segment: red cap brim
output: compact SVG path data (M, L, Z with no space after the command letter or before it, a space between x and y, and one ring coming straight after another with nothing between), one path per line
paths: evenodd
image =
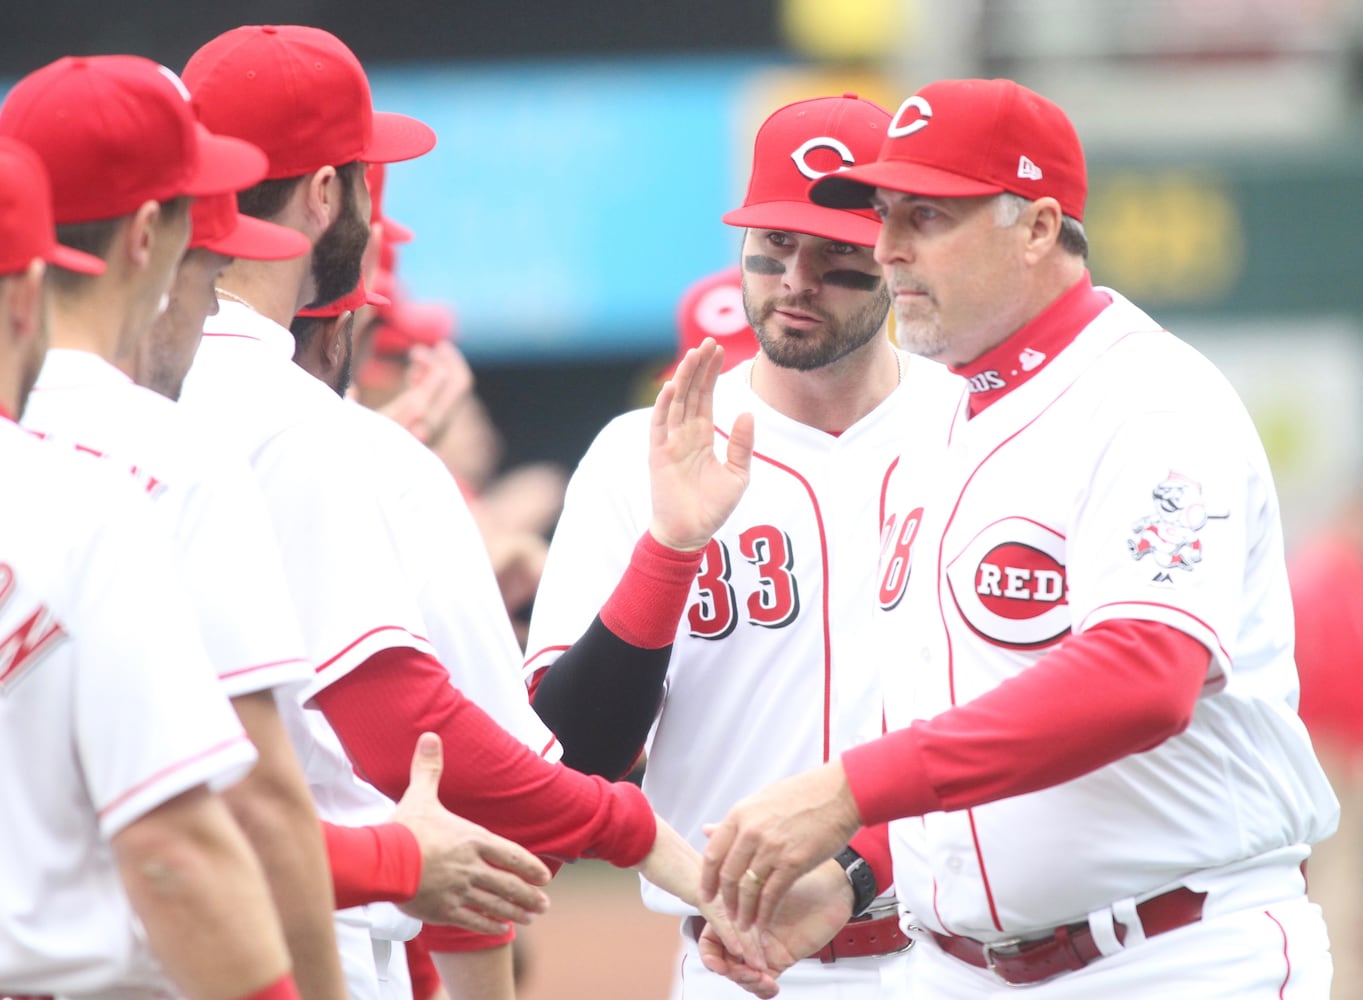
M370 143L358 158L363 163L388 163L408 160L427 154L436 144L436 134L428 125L412 117L388 112L374 111L373 116L373 125Z
M311 242L301 232L238 213L235 228L221 236L195 245L231 257L252 260L270 261L292 259L303 255L311 249Z
M90 275L98 275L104 273L106 266L104 261L97 257L61 244L54 244L42 257L46 262L74 272Z
M809 196L816 204L834 209L857 209L867 207L876 187L930 197L969 197L997 194L1005 190L1001 186L968 178L938 168L902 161L884 160L838 172L820 179L811 186Z
M721 218L724 223L734 226L802 233L861 246L874 246L878 238L881 226L879 219L841 210L814 205L807 201L774 201L743 207L727 213Z
M413 231L405 225L387 216L380 216L384 241L393 244L404 244L412 242L414 235Z
M214 134L200 125L196 125L199 139L199 157L196 171L185 183L183 193L192 196L205 196L240 191L252 186L265 178L269 165L268 159L263 151L253 144L237 138Z

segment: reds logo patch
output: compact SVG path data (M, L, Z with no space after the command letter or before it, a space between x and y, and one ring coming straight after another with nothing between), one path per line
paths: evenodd
M987 527L946 567L946 578L960 616L975 633L994 643L1015 648L1036 648L1056 643L1070 631L1064 536L1042 525L1024 518L1006 518Z
M1155 582L1166 583L1173 581L1169 570L1192 571L1203 558L1202 542L1199 533L1211 517L1224 518L1227 514L1212 515L1207 512L1200 483L1173 470L1151 490L1154 512L1137 520L1131 528L1135 537L1126 540L1131 557L1138 561L1149 555L1160 570L1153 578Z

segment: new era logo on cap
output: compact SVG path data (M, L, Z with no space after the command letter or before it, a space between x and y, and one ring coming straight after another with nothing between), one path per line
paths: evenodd
M855 208L867 205L875 187L932 197L974 197L1009 191L1030 199L1055 197L1064 214L1082 221L1087 185L1083 151L1071 121L1057 105L1012 80L943 80L927 86L903 102L890 123L886 139L874 161L818 180L808 193L813 202L830 207Z
M1037 180L1043 179L1043 171L1030 159L1025 154L1019 157L1017 175L1020 179Z

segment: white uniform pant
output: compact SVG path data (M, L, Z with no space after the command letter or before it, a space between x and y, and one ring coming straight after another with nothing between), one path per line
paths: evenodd
M778 979L781 1000L892 1000L909 995L902 992L905 969L922 946L916 945L908 950L891 955L837 960L826 964L814 958L799 961ZM696 943L683 929L681 953L671 1000L751 1000L752 995L728 980L704 968ZM926 998L932 994L918 994Z
M916 960L905 965L897 996L947 1000L1067 1000L1141 1000L1147 998L1219 1000L1329 1000L1332 970L1327 931L1318 907L1303 897L1232 911L1157 936L1044 983L1023 987L1008 986L987 972L944 953L930 940L921 941L911 950Z
M406 958L405 941L420 931L421 923L407 917L390 904L373 904L369 906L337 912L335 922L338 946L349 1000L412 1000L411 984Z

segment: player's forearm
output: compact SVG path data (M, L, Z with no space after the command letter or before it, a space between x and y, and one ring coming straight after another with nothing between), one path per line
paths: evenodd
M616 779L626 773L638 758L661 702L672 646L703 552L676 552L645 534L636 545L627 569L599 615L581 638L558 658L534 684L533 705L564 747L563 762L577 770Z
M579 771L615 779L627 774L641 754L661 702L672 646L649 650L629 644L606 627L598 617L580 639L548 668L534 690L532 705L563 746L562 763Z
M334 903L327 857L316 811L271 693L267 690L232 699L234 706L258 752L257 764L245 779L225 791L223 797L262 864L292 959L296 982L303 1000L339 1000L347 995L340 963L332 915Z
M1069 640L1032 667L973 700L842 754L842 762L861 816L868 824L940 810L959 810L1048 787L1077 778L1128 755L1151 749L1188 726L1204 682L1210 654L1197 640L1161 623L1124 620L1101 625Z
M448 673L435 659L404 647L381 651L316 695L316 700L360 774L395 800L401 796L409 779L411 749L423 731L441 735L447 762L438 785L440 801L449 810L519 844L539 856L567 859L595 856L621 867L636 864L647 852L655 836L652 813L638 788L627 783L609 783L545 761L496 724L485 712L451 685Z
M114 835L112 844L119 871L131 904L145 928L151 946L170 979L191 1000L239 1000L265 988L289 972L289 956L260 866L222 801L200 786L169 800Z
M657 833L652 848L640 863L634 867L653 884L692 906L700 906L698 893L701 859L697 851L669 825L659 817L657 821Z
M515 1000L514 975L511 943L481 950L454 952L433 951L431 955L450 1000Z

